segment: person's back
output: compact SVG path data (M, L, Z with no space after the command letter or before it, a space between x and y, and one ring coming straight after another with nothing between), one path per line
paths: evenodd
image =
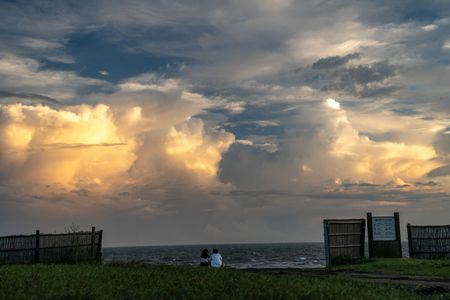
M222 260L222 256L219 254L217 249L213 249L213 252L210 258L210 262L211 266L215 268L219 268L222 267L223 263Z
M207 249L203 249L200 257L200 266L209 266L210 262L210 257L208 253L208 251Z

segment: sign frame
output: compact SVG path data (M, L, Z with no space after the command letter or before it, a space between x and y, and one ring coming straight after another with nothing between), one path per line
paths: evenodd
M368 212L367 217L368 244L369 248L369 258L377 257L398 258L402 258L401 236L400 231L399 212L394 212L393 216L372 216L372 213ZM375 229L379 232L374 232Z

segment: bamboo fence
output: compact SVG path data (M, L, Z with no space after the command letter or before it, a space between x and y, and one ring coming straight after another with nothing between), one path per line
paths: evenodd
M439 258L450 258L450 225L426 226L417 226L408 224L407 227L408 236L409 254L412 258L434 259Z
M345 219L341 220L324 220L325 256L326 254L327 265L332 264L332 262L341 258L346 259L350 258L351 259L364 257L365 235L365 219Z
M15 264L38 263L70 263L99 261L101 259L102 235L102 230L96 232L93 226L91 231L78 232L59 234L41 234L37 229L36 234L30 235L16 235L0 237L0 264Z

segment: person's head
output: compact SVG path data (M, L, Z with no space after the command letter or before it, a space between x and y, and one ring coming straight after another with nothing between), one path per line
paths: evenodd
M203 258L208 257L208 249L203 249L201 253L201 257Z
M218 253L218 249L213 249L213 253Z

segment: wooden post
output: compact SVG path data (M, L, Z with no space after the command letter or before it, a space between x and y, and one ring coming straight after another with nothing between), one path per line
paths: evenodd
M361 243L360 252L360 256L363 257L365 256L365 229L366 225L365 224L365 220L363 219L362 221L361 228L360 245Z
M372 220L372 213L368 212L367 215L367 224L368 238L369 256L369 257L373 257L373 237Z
M35 263L39 263L40 259L40 255L39 251L40 245L40 234L39 230L36 230L35 239L35 254L34 261Z
M402 255L402 251L401 238L400 225L399 216L399 212L394 212L395 229L396 233L396 239L398 247L398 255L401 259Z
M91 231L91 259L94 260L95 260L96 256L95 241L95 226L92 226Z
M101 253L102 247L102 238L103 230L101 230L100 229L99 234L97 249L97 253L96 257L98 261L101 261L102 255L102 251Z
M331 263L330 259L329 250L329 243L328 226L328 221L326 220L323 221L324 231L324 245L325 251L326 267L329 267Z
M411 226L408 222L407 227L408 243L409 254L410 258L412 258L414 257L413 244L412 246L413 241L412 240L411 230Z

